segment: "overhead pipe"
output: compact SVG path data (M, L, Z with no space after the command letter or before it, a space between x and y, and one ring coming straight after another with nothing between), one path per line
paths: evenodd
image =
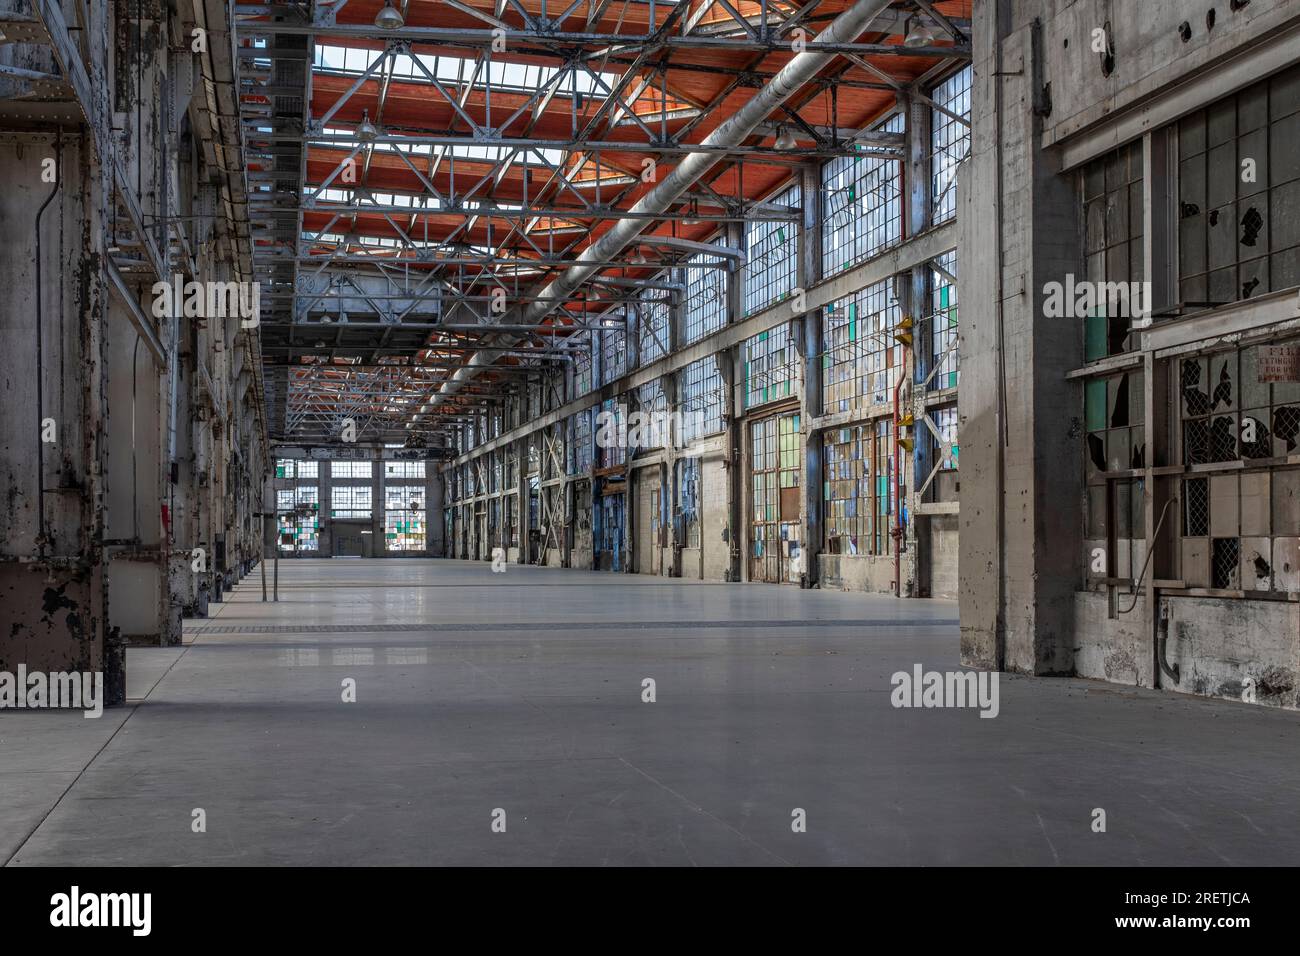
M778 71L760 91L700 144L701 150L688 153L682 161L632 207L631 213L663 213L701 177L726 157L716 149L735 146L754 133L777 109L839 55L833 52L805 49ZM651 220L628 218L618 220L613 227L583 251L574 264L554 280L538 296L548 301L535 301L525 309L521 317L522 324L536 325L554 310L553 300L564 300L603 267L598 263L613 260L651 224ZM817 35L814 42L822 44L843 44L855 41L890 4L890 0L858 0ZM433 398L434 405L456 394L492 360L476 353L469 366L453 375Z

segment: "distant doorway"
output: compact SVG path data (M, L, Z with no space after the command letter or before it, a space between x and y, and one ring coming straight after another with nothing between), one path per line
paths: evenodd
M788 583L799 580L797 559L800 553L801 506L800 499L800 415L796 412L775 416L750 423L751 496L750 557L750 580L771 583Z

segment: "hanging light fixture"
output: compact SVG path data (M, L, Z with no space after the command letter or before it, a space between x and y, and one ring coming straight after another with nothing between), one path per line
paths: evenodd
M940 38L940 34L936 26L928 20L917 15L914 15L908 19L903 43L905 47L912 48L932 46Z
M377 139L379 132L373 123L369 120L368 110L364 110L362 119L356 130L356 137L359 142L364 143L372 143Z
M797 143L795 137L786 126L779 126L775 142L775 148L784 151L789 151L797 148Z
M374 22L378 28L391 31L403 27L405 22L401 13L393 7L391 0L386 0L384 7L376 14Z

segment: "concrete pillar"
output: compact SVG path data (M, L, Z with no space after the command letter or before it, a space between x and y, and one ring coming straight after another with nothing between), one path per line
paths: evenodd
M438 470L436 461L428 460L425 464L425 474L424 487L425 491L426 551L427 556L447 557L449 553L450 542L445 540L446 532L444 515L445 499L445 476Z
M363 554L372 557L385 557L388 553L385 532L385 517L386 509L384 469L382 460L372 460L371 465L371 477L370 482L372 503L370 549L368 553L363 550Z
M801 484L801 586L812 587L817 583L823 530L823 441L821 431L813 428L813 420L822 413L822 334L823 314L821 309L813 309L802 314L800 325L802 331L803 383L800 398L800 417L804 448L804 475ZM822 218L820 169L816 164L806 164L801 170L802 215L799 240L798 286L808 290L822 278L821 229Z
M1082 494L1078 442L1070 426L1082 405L1077 386L1065 374L1082 363L1082 334L1075 323L1042 318L1043 283L1073 272L1080 275L1077 202L1072 178L1060 175L1056 154L1041 147L1041 121L1025 104L1036 101L1029 79L1035 75L1029 26L1009 33L1001 28L998 4L976 5L974 30L973 147L970 161L959 177L959 300L962 304L962 504L960 520L961 650L964 663L1035 674L1068 673L1072 670L1073 599L1082 531L1078 506Z

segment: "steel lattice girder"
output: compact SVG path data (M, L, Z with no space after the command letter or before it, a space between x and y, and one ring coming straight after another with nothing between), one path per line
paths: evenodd
M237 35L266 37L266 47L237 49L241 61L266 74L266 83L244 84L240 91L248 108L243 125L249 156L272 164L281 149L297 147L302 160L298 177L284 169L252 170L249 182L269 187L251 193L252 219L297 226L295 243L258 244L258 273L282 276L336 264L371 264L439 280L437 288L324 296L331 303L365 299L372 312L389 319L384 303L420 298L402 313L433 312L448 301L484 301L470 293L479 282L508 283L537 310L572 304L581 310L629 304L623 298L575 300L584 285L638 281L660 269L684 267L680 260L606 259L586 255L600 231L620 222L668 223L696 239L711 225L728 221L790 218L792 214L744 205L747 197L770 188L771 179L744 180L734 198L713 192L716 172L651 217L629 208L639 191L626 157L655 156L670 164L683 155L720 152L721 171L780 167L835 155L902 157L897 136L859 143L833 112L825 121L799 113L813 96L852 90L880 95L908 87L889 67L875 68L864 57L903 63L909 56L949 63L970 58L962 20L941 15L928 3L925 11L956 41L955 45L905 49L890 43L804 41L804 50L841 53L867 68L868 82L844 79L843 72L808 79L804 94L783 105L779 115L754 128L760 141L722 147L691 143L696 128L734 92L760 88L779 73L764 73L765 58L791 50L790 34L800 23L811 25L822 0L791 9L765 4L759 12L742 16L730 0L670 5L661 18L619 0L588 2L585 29L562 30L568 18L582 19L579 0L551 18L524 8L535 0L499 0L489 11L468 0L402 4L408 18L428 20L430 8L445 7L496 28L410 26L382 33L366 22L336 23L354 14L343 5L316 8L317 23L308 23L294 4L238 4L236 17L275 15L278 22L241 21ZM330 74L333 88L321 101L319 120L312 121L312 70L308 71L301 115L256 108L253 98L277 95L275 61L312 63L315 39L374 51L362 74ZM414 48L462 62L458 80L434 74L416 57L431 97L450 112L450 124L431 129L384 116L394 91L406 91L420 78L395 75L393 59ZM311 203L340 171L339 149L362 165L358 188L412 199L413 206L375 201ZM488 58L555 63L558 69L538 90L513 91L493 84ZM268 293L268 330L335 338L335 329L277 320L276 305L301 296L309 305L323 302L319 292L299 291L296 280ZM669 78L677 70L731 78L726 86L694 103L680 100ZM591 77L599 110L579 116L575 99L560 88L569 74ZM343 331L324 353L410 354L427 357L431 346L386 350L383 344L342 341ZM541 293L549 273L577 265L596 270L560 296ZM360 118L352 98L365 99L380 130L374 145L361 144L346 129ZM510 185L538 170L552 177L520 202L506 195ZM784 128L811 145L790 156L762 143ZM600 201L588 201L568 177L595 164ZM881 11L867 33L897 33L906 11ZM435 250L449 239L503 255L439 255ZM357 255L360 237L378 235L396 242L378 256ZM573 119L573 136L560 138L542 120L553 114ZM488 164L464 154L487 147L497 153L485 176L465 172ZM342 241L325 250L318 239L343 217ZM405 184L382 168L385 157L394 157L410 171ZM476 349L480 357L508 355L521 347L512 343ZM530 269L537 284L532 296L521 295L519 269ZM442 185L455 174L476 185L467 193ZM609 30L606 22L629 13L627 29ZM731 268L721 255L693 267ZM290 342L286 357L316 349ZM378 334L416 324L382 322ZM598 72L609 66L624 71L608 82ZM490 358L481 370L489 376L504 368ZM509 53L490 52L492 40L505 40ZM366 186L373 173L388 176L384 186ZM578 201L573 207L556 200L566 191ZM421 377L411 384L424 389L437 381ZM618 268L618 277L601 277L599 269ZM556 152L563 158L553 163L540 150ZM681 108L669 116L669 93ZM702 51L718 58L693 63ZM345 132L325 131L331 120ZM336 150L323 171L320 159ZM496 220L513 225L493 230ZM463 381L467 394L480 391ZM464 200L483 195L477 206Z

